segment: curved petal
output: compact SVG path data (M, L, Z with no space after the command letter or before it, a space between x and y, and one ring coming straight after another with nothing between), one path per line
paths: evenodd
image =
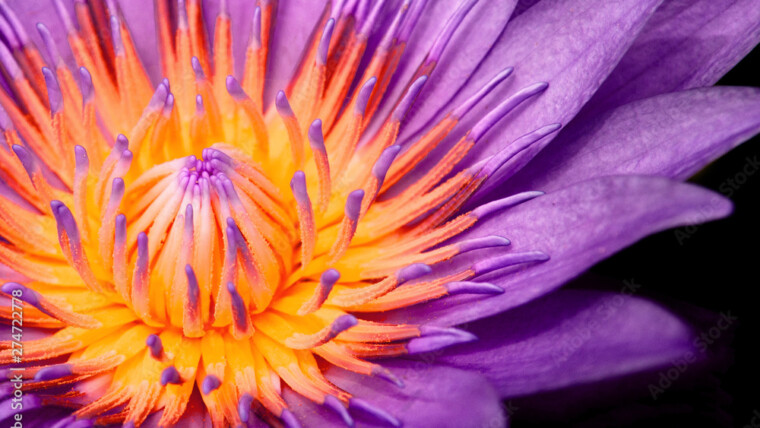
M447 352L436 360L462 369L476 371L485 375L504 398L522 396L634 373L667 366L677 359L696 361L700 354L694 343L691 327L654 303L629 295L636 292L635 288L625 287L622 294L580 290L560 290L541 299L502 314L470 324L467 328L480 339Z
M589 103L588 109L597 111L658 94L714 84L760 41L760 8L754 0L671 0L665 2L656 12L632 46Z
M667 94L632 102L586 121L573 122L527 166L502 186L498 193L509 194L530 189L549 191L580 181L599 176L624 174L654 175L683 180L694 174L705 165L760 131L760 90L753 88L714 87Z
M462 428L505 427L506 419L498 395L491 385L479 374L420 361L389 360L382 363L404 382L404 388L399 388L381 379L358 374L333 367L326 372L327 378L356 397L365 401L399 419L405 428L440 427ZM319 406L286 388L284 395L295 415L304 426L346 426L336 414L323 406ZM388 426L353 410L352 414L360 426L383 427Z
M507 269L475 279L496 284L506 290L503 294L486 298L465 295L453 296L396 312L391 316L395 321L444 325L455 325L496 314L523 304L555 289L606 257L650 234L679 225L701 223L728 215L731 210L730 202L717 194L690 184L679 183L660 178L633 176L611 176L584 181L531 200L483 222L456 239L467 239L490 235L500 235L511 239L511 252L542 251L550 256L550 260L518 269ZM468 266L484 258L484 253L465 255L435 269L443 274L453 268ZM490 254L505 254L497 251Z
M458 105L508 65L515 66L514 75L485 101L476 106L459 127L463 130L468 129L492 107L495 101L537 82L547 81L550 85L545 92L507 117L508 125L497 126L499 132L492 132L480 141L469 158L474 162L494 153L507 142L547 124L568 122L590 98L618 62L661 0L627 0L612 2L602 0L588 1L580 5L576 1L566 0L553 2L540 2L512 20L487 57L450 105Z

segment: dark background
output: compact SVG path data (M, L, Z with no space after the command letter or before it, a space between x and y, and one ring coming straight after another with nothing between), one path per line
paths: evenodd
M594 267L584 281L574 282L570 287L587 287L589 277L605 279L611 291L619 291L623 280L633 280L642 287L639 296L652 298L694 323L698 331L705 331L716 324L715 314L726 313L738 318L731 330L722 335L709 349L714 361L709 365L689 368L656 400L652 399L647 385L657 379L653 373L646 381L641 378L617 379L604 384L555 392L541 397L511 401L506 408L515 408L512 419L514 427L572 426L577 427L625 426L630 427L760 427L760 313L758 309L760 252L760 170L744 173L749 158L760 158L760 137L755 137L724 156L693 177L690 181L728 196L734 202L734 214L728 218L689 229L670 230L649 237ZM760 87L760 48L759 46L720 81L719 85ZM547 414L546 403L556 403L557 414Z

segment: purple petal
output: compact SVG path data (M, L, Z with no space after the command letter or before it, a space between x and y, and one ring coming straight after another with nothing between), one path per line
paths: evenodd
M755 0L669 0L658 9L624 57L589 103L589 109L597 111L601 108L617 106L635 100L673 91L713 85L760 41L760 8Z
M606 175L627 174L655 175L684 180L718 157L760 131L760 89L746 88L714 87L662 95L630 103L587 121L573 122L525 168L507 182L500 191L509 194L529 189L553 190L575 182Z
M500 100L520 89L538 82L549 82L548 90L508 117L508 125L486 135L474 150L474 156L470 156L472 163L498 151L503 144L544 125L554 123L567 123L584 105L615 66L658 5L660 0L626 0L614 2L599 0L585 2L581 5L573 0L538 3L510 22L490 53L452 103L458 105L484 85L506 66L515 66L514 75L487 97L462 123L460 130L469 129L477 119L484 116L496 100ZM452 135L454 141L460 135Z
M511 252L540 251L551 256L548 261L526 265L522 268L512 268L474 279L479 282L490 282L504 289L505 293L489 297L460 295L444 298L424 305L398 310L390 316L394 321L450 326L482 318L511 309L553 290L598 262L649 234L680 225L705 222L728 215L731 210L731 203L719 195L693 185L680 183L660 178L632 176L612 176L585 181L525 202L498 215L484 219L483 223L456 238L461 240L501 233L512 241ZM445 274L463 266L469 266L483 259L484 252L476 255L468 253L437 269L433 273ZM505 254L498 250L491 255Z
M695 362L699 353L694 347L691 328L662 308L646 300L629 296L635 289L626 289L627 295L580 290L560 290L534 302L499 315L470 324L469 329L481 340L449 350L437 361L484 374L494 385L502 397L509 398L556 389L576 384L591 382L670 365L671 361L688 357ZM508 330L499 327L509 325Z
M357 374L333 367L327 370L326 377L338 386L350 392L353 396L398 419L404 427L454 427L471 428L491 426L502 427L506 422L497 394L484 378L478 374L417 361L389 360L382 363L405 383L405 388L398 388L381 379ZM301 424L306 427L317 426L345 426L337 413L327 407L319 406L286 388L283 394ZM393 425L379 423L376 419L356 409L349 410L359 426L388 427Z

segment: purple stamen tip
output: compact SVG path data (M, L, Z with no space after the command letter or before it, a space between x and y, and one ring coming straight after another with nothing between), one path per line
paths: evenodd
M82 171L87 169L89 165L89 160L87 152L85 148L80 145L76 145L74 148L75 156L75 163L76 169Z
M324 139L322 129L322 122L320 119L316 119L310 126L308 132L308 137L312 148L318 151L324 151L325 149Z
M357 221L359 217L361 209L361 204L365 193L363 189L359 189L351 192L348 196L345 207L345 213L346 217L353 221Z
M125 186L123 179L121 177L117 177L113 179L112 184L112 198L120 199L123 194L124 194Z
M152 110L157 110L161 108L165 105L167 98L169 94L169 87L162 82L158 85L154 94L148 104L148 108Z
M331 287L338 281L340 277L340 272L332 268L327 270L322 274L320 278L320 282L321 286L326 287Z
M57 67L61 60L60 54L53 38L50 32L45 25L41 23L37 23L36 27L42 39L49 56L53 64Z
M364 114L375 85L377 81L377 78L373 76L368 79L361 88L358 94L355 106L355 113L360 115Z
M334 337L341 333L358 324L358 321L355 316L348 314L343 315L335 319L331 325L331 337Z
M253 397L248 393L244 393L240 398L238 404L238 410L239 416L242 422L248 422L249 419L251 406L253 401Z
M122 428L135 428L135 423L132 421L127 421L123 424Z
M253 19L252 24L252 29L250 43L254 49L259 49L261 46L261 7L257 6L254 11Z
M177 369L173 366L168 366L161 372L160 382L163 387L169 384L181 384L182 382L181 378Z
M160 337L154 334L150 334L146 340L146 344L150 350L152 357L158 359L162 356L163 350L163 346Z
M193 207L191 204L187 204L185 210L185 218L186 228L193 229L193 213L194 215Z
M355 423L353 419L350 415L347 409L341 401L336 397L329 394L325 396L324 405L334 411L343 421L345 425L349 427L353 427Z
M466 331L454 329L449 329L434 331L425 330L421 327L422 336L411 339L407 344L406 347L409 354L417 354L435 351L451 346L471 342L477 340L477 337Z
M55 73L47 67L43 67L42 70L43 75L47 89L50 108L52 114L58 113L63 108L63 97Z
M74 246L78 246L81 244L79 240L79 234L76 222L69 208L59 201L55 201L60 203L53 215L57 214L56 219L59 223L59 227L63 227L69 239L70 245ZM51 202L51 208L53 203Z
M286 428L301 428L301 425L293 413L287 409L283 409L280 415L280 418L284 424Z
M381 366L378 365L372 368L372 375L380 378L394 384L399 388L403 388L406 386L401 379L396 376L390 371Z
M386 174L390 167L393 162L400 151L401 147L400 145L393 145L388 147L382 152L380 156L376 162L373 166L372 171L373 176L380 181L380 186L381 186Z
M230 294L233 315L236 326L241 330L246 330L248 326L248 321L246 315L247 312L244 301L238 292L233 282L227 282L227 289ZM227 235L231 237L233 235Z
M205 108L202 96L200 94L196 95L196 113L199 117L205 114Z
M529 191L513 195L509 197L487 203L473 210L472 213L476 218L481 219L489 215L501 210L513 207L522 203L540 196L544 195L544 192L538 191Z
M2 285L0 289L4 293L13 296L13 291L20 293L20 299L36 307L39 305L39 297L38 293L18 283L13 282L9 282Z
M79 67L79 77L80 89L82 94L83 102L86 103L92 100L94 96L94 88L91 75L89 71L84 67Z
M393 112L392 118L396 121L401 121L411 107L414 101L420 92L428 77L427 75L421 76L412 83L406 93Z
M229 94L235 99L239 101L248 98L238 81L234 76L227 76L226 81L226 87Z
M26 149L19 145L13 145L12 148L14 152L19 159L27 173L31 176L35 169L35 164L29 153Z
M123 214L118 214L115 219L115 243L122 244L126 241L126 229L127 231L126 222L126 216Z
M197 303L200 296L199 284L198 283L197 278L191 266L189 264L185 266L185 271L187 279L188 285L187 295L188 299L188 305L193 308L197 307Z
M123 42L121 36L121 31L119 19L116 15L111 15L110 20L110 26L112 41L113 46L115 55L124 55L124 49Z
M370 416L379 421L390 425L394 427L399 428L402 426L401 422L396 418L385 411L376 407L361 399L357 398L349 398L349 408L357 410L365 414Z
M421 325L419 329L421 336L447 335L451 335L459 337L468 337L472 335L470 333L456 328L442 327L425 325Z
M458 243L457 246L460 252L465 252L472 251L485 248L497 247L502 246L506 246L510 245L510 241L508 239L498 236L487 236L487 237L471 239L472 240L466 240Z
M511 75L514 69L513 67L509 67L499 73L474 95L453 111L452 115L455 117L460 118L464 116L469 111L489 93L500 83L509 76Z
M162 84L164 84L168 92L169 91L171 90L170 82L168 78L166 77L164 77L161 81Z
M334 19L330 18L326 24L321 37L317 52L317 56L316 60L318 65L325 65L327 60L328 52L332 35L334 29L335 21Z
M299 170L295 172L291 180L290 185L294 196L299 205L303 205L310 204L309 196L307 191L306 178L304 172Z
M128 149L125 150L121 152L120 161L126 162L124 163L130 162L133 157L133 153Z
M117 153L121 153L125 150L127 150L129 143L127 137L122 134L118 134L114 144L113 151Z
M57 200L54 200L50 202L51 209L54 215L57 215L59 210L63 207L64 207L64 205L61 201Z
M170 116L174 106L175 100L175 98L173 94L169 93L167 96L166 101L164 107L163 105L162 113L165 117L169 117Z
M523 88L508 98L494 109L490 112L473 127L471 132L469 138L476 142L482 138L493 126L525 101L542 92L548 87L548 83L544 82L539 82Z
M399 270L396 274L397 279L399 283L403 283L409 281L419 278L432 272L432 268L428 265L423 263L415 263L407 266Z
M191 64L195 75L198 80L205 80L206 77L201 64L199 60L195 55L191 59Z
M545 137L561 128L561 124L550 124L542 127L520 137L492 156L479 162L471 167L471 171L476 171L477 178L485 178L492 175L513 159L519 154L525 152L529 153L536 151L530 147ZM520 162L513 162L504 172L504 179L508 178L521 167ZM485 191L489 186L485 186L481 191Z
M519 264L535 262L541 262L549 260L549 256L543 252L537 251L528 251L530 252L517 253L513 253L502 256L489 259L475 263L472 267L472 269L476 275L482 275L507 267Z
M504 293L504 289L496 285L489 283L483 283L464 281L459 281L446 284L444 285L450 295L465 294L474 294L495 295Z
M219 378L214 375L207 375L202 382L201 389L204 395L207 395L221 386L221 382Z
M286 95L284 91L280 90L276 95L275 104L278 112L281 116L286 117L291 117L295 115L290 105Z

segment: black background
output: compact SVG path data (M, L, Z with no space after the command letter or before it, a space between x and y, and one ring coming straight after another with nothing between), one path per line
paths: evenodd
M709 366L691 368L656 400L652 400L648 385L655 379L618 379L588 388L575 388L508 403L514 427L574 426L579 427L625 426L630 427L689 427L693 426L720 427L760 427L760 313L758 309L760 253L757 249L760 244L760 170L741 175L750 158L760 159L760 137L754 137L701 171L690 181L730 197L734 204L734 214L728 218L691 229L670 230L648 237L593 268L588 276L606 278L612 291L619 291L623 280L633 280L642 287L639 296L652 298L696 324L698 329L715 324L711 314L727 313L737 318L732 330L722 335L711 349L715 362ZM757 47L717 84L722 85L760 87L760 47ZM547 411L547 407L557 409L556 413ZM580 287L580 280L569 287Z

